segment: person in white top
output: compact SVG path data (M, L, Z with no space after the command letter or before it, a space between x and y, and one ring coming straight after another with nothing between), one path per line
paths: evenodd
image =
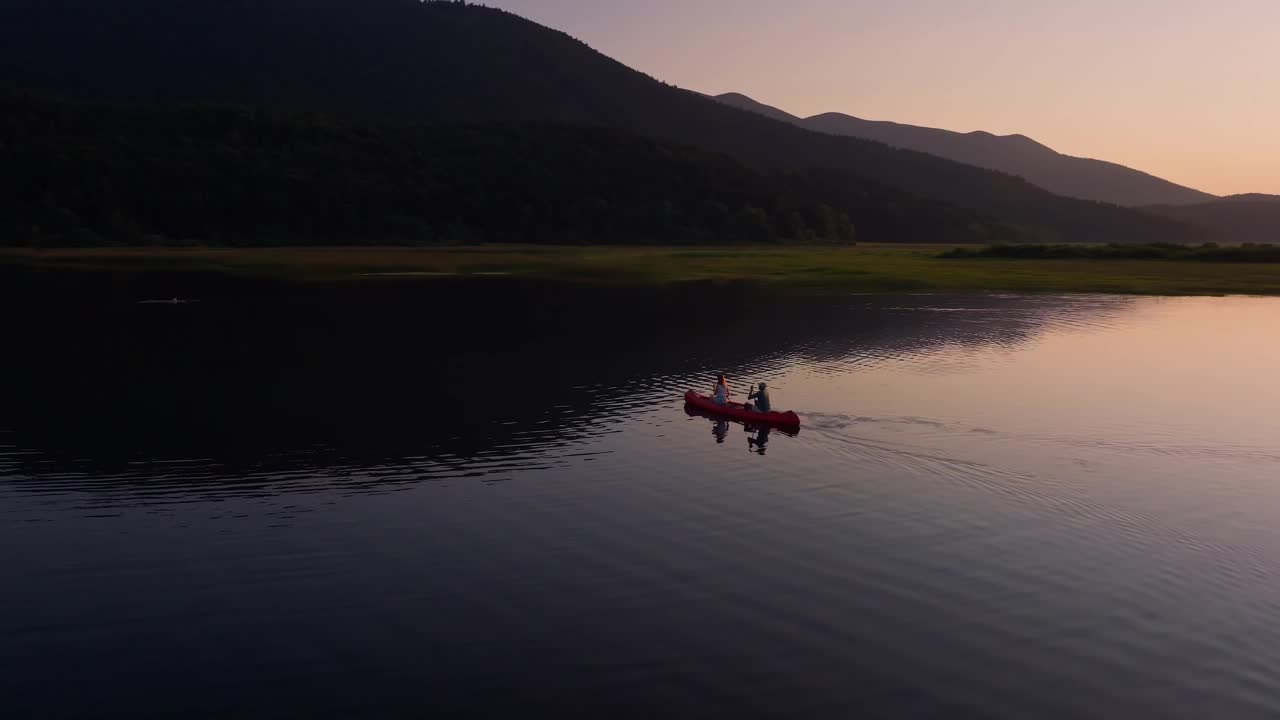
M728 403L730 395L725 376L720 374L714 387L712 397L712 401L720 405L724 405Z

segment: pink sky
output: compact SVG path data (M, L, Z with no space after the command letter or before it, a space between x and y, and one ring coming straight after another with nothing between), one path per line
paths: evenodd
M861 117L960 130L1026 134L1064 153L1119 162L1211 193L1280 192L1280 0L896 0L887 3L858 0L486 0L491 4L565 31L634 68L676 85L709 93L737 91L801 116L836 110Z

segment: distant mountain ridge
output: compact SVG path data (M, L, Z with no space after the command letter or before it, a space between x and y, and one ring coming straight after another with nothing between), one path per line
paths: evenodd
M873 141L814 132L727 106L699 94L669 86L601 54L569 36L503 11L462 3L401 0L8 0L0 5L0 85L55 91L78 98L159 103L202 102L297 109L378 122L452 124L559 124L608 127L656 139L726 153L754 167L789 170L824 169L845 172L993 218L1026 240L1116 242L1195 240L1197 233L1186 224L1135 210L1058 196L1011 175Z
M1203 203L1177 206L1165 205L1145 209L1198 227L1209 237L1219 242L1236 243L1280 243L1280 195L1252 193L1228 196Z
M1183 205L1213 200L1215 196L1114 163L1065 155L1021 134L1001 136L982 131L964 133L883 121L871 121L839 113L828 113L802 118L738 93L728 93L714 97L720 102L819 132L865 138L1023 177L1032 183L1060 195L1133 207L1148 205Z

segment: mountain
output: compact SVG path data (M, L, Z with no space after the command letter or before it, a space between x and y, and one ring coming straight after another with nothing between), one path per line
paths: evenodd
M980 131L967 133L881 121L872 121L838 113L826 113L802 119L737 93L715 96L721 103L820 132L871 139L896 147L914 150L1023 177L1032 183L1060 195L1133 207L1158 204L1189 204L1212 200L1214 196L1114 163L1065 155L1022 135L999 136Z
M502 11L462 3L409 0L8 0L0 5L0 85L51 90L82 98L160 102L201 101L317 111L350 118L442 123L552 123L609 127L670 142L724 152L756 167L792 169L823 168L850 172L912 193L998 217L1029 239L1049 241L1135 241L1195 239L1196 231L1181 223L1130 209L1057 196L1020 178L868 140L825 135L733 108L693 92L674 88L618 63L565 34Z
M832 171L760 171L719 153L668 144L612 129L565 126L426 126L384 127L346 124L320 117L211 106L117 106L0 92L0 138L22 138L20 143L0 143L0 245L79 246L109 244L326 245L493 242L566 244L849 243L855 239L978 242L1004 239L1008 232L990 219L844 173Z
M801 124L801 119L778 108L761 103L745 95L737 93L726 93L712 98L722 103L783 122L797 124Z
M1207 236L1220 242L1243 243L1280 243L1280 195L1243 194L1224 197L1209 202L1179 206L1152 206L1148 210L1201 228Z
M1280 195L1257 193L1244 193L1218 198L1218 202L1222 204L1239 204L1243 205L1260 203L1269 204L1280 203Z

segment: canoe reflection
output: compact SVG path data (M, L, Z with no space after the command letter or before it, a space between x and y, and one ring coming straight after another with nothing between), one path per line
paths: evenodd
M767 451L767 445L773 432L795 438L799 432L765 425L756 425L734 419L728 419L704 411L692 406L687 405L683 408L689 417L698 417L707 419L712 424L712 434L715 438L718 445L726 442L731 424L740 425L748 435L747 442L750 451L760 455L765 455Z

